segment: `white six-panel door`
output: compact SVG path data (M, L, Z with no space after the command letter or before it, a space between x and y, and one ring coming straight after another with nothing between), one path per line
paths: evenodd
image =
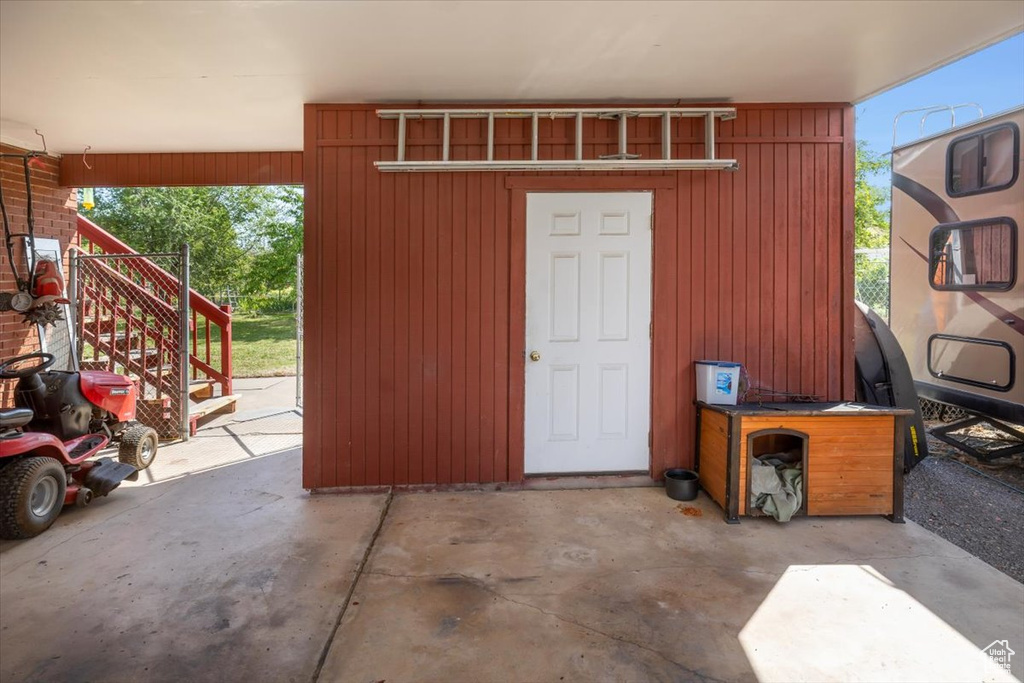
M527 195L525 472L529 474L583 472L642 471L649 470L650 347L652 251L652 196L648 193L532 193Z

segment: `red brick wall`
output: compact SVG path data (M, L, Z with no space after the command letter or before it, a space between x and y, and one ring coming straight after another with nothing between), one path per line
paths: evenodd
M58 239L64 251L65 259L65 276L67 272L67 249L76 234L77 190L58 186L59 159L46 157L41 159L45 163L46 169L31 168L35 230L36 237ZM0 162L0 181L2 185L4 201L13 233L27 232L26 217L27 200L22 166L20 159L2 158ZM0 312L0 360L38 350L38 336L34 326L23 324L20 313ZM16 288L5 248L0 244L0 291L14 292ZM11 404L13 382L0 380L0 405L6 407ZM24 256L19 243L14 252L20 272L25 273ZM0 144L0 151L5 154L21 154L24 150Z

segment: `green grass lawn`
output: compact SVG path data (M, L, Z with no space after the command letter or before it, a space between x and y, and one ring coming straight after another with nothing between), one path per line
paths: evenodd
M296 371L296 320L294 314L276 314L254 317L235 315L232 321L234 377L248 377L294 375Z
M280 314L253 316L234 314L232 318L233 377L254 377L294 375L296 371L296 320L294 314ZM213 366L219 368L219 331L213 330L211 335ZM197 333L200 348L204 343L204 332L201 325Z

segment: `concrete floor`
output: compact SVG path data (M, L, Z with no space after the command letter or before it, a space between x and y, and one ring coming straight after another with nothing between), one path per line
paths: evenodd
M138 482L125 482L124 487L144 486L246 461L266 455L299 448L302 442L302 412L294 406L295 377L237 378L234 383L234 391L240 395L236 412L208 416L195 436L186 443L162 444L157 458L151 467L141 473ZM116 449L111 449L106 455L116 458Z
M327 658L321 679L334 681L425 680L503 681L852 680L1013 680L986 665L978 651L998 638L1024 645L1024 586L914 524L894 525L881 518L799 519L784 526L768 520L748 520L737 526L724 525L719 509L703 496L693 505L678 505L657 488L640 489L400 495L395 498ZM1019 658L1013 672L1022 676Z
M162 450L153 480L122 488L85 510L68 509L48 532L32 540L0 543L0 681L455 681L1014 680L987 662L978 650L996 640L1010 641L1014 678L1024 677L1024 586L914 524L894 525L881 518L799 519L783 526L764 519L726 526L717 507L703 496L692 504L677 504L655 488L555 491L309 496L299 488L300 451L271 449L294 437L289 412L251 404L204 429L203 438Z
M69 510L45 536L0 547L0 680L165 681L310 681L327 646L321 681L867 680L1013 680L985 667L978 649L999 638L1024 643L1024 586L913 524L893 525L882 519L798 520L784 526L761 520L727 527L712 503L702 498L690 507L702 516L689 516L657 488L395 495L336 635L333 629L387 501L387 496L307 496L298 489L299 454L292 450L161 484L120 491L88 510Z
M300 453L291 451L149 486L119 490L85 510L67 509L52 529L37 538L0 544L0 681L309 681L379 519L384 496L309 497L300 489Z

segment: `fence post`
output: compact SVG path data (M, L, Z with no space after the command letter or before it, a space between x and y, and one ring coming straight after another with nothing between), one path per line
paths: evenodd
M79 319L78 276L79 265L77 248L71 247L68 254L69 270L69 279L68 294L69 304L67 308L70 319L68 323L70 331L69 336L69 353L71 361L71 370L76 372L80 370L79 357L79 344L78 323Z
M222 395L229 395L233 393L232 386L233 379L232 356L232 324L230 316L232 312L232 308L230 304L225 304L220 306L220 310L228 314L229 318L227 323L223 328L220 335L221 353L221 372L226 378L226 382L222 389Z
M304 273L304 255L300 252L297 257L296 302L296 407L303 408L303 340L304 310L303 295Z
M180 310L179 323L180 327L179 338L180 346L179 350L181 367L180 373L181 389L180 403L181 407L181 437L183 441L187 441L190 435L189 394L190 349L189 342L190 308L190 280L189 245L185 242L181 248L180 262L179 295L179 306Z

